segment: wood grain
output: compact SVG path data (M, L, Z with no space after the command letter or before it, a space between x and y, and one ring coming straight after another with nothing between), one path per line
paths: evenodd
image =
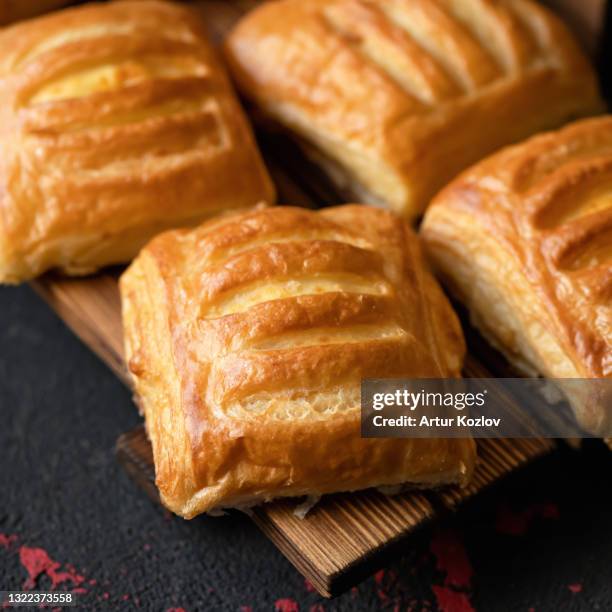
M520 440L506 440L486 439L478 442L479 462L472 483L465 489L453 487L433 492L408 492L392 496L385 495L375 490L326 496L302 520L295 515L297 500L283 500L255 508L251 516L260 528L324 597L333 596L349 588L384 564L386 558L406 542L406 538L417 529L435 518L439 518L499 479L552 450L554 446L552 442L538 439ZM159 502L156 486L151 447L142 426L121 436L117 443L117 455L129 474L155 501Z

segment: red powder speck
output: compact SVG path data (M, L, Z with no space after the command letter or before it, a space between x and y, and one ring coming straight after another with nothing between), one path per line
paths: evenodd
M60 564L49 557L48 553L44 549L22 546L19 550L20 561L28 573L28 578L24 584L24 589L31 589L35 587L38 579L42 574L46 574L51 580L51 591L61 584L68 581L77 586L83 583L85 578L77 573L74 569L63 572L59 571Z
M125 601L129 600L130 596L129 594L123 594L121 598L124 602Z
M574 583L569 585L568 584L568 588L573 594L577 594L581 592L584 586L580 583Z
M309 612L325 612L325 609L323 605L319 603L311 606Z
M250 606L242 605L244 606L240 606L240 611L243 612L253 612L253 608Z
M314 586L313 586L309 580L305 579L304 581L304 585L305 589L309 592L314 592L315 590Z
M299 612L299 607L296 601L292 599L288 598L278 599L275 603L275 612Z
M374 574L374 576L376 583L380 585L383 581L385 576L385 572L382 568Z
M432 553L436 558L436 566L438 570L445 572L445 585L448 585L464 589L470 587L473 570L462 542L454 531L447 530L439 530L434 536L430 545L430 549Z
M506 505L501 505L498 509L496 521L496 530L500 533L515 536L524 535L528 530L534 520L538 518L552 519L555 520L560 518L559 508L556 504L548 502L549 503L535 504L520 511L515 511L511 509Z
M97 580L96 579L92 579L88 581L88 584L92 586L95 586L97 584Z
M143 549L146 551L152 550L151 549L151 545L146 543L143 545Z
M110 598L110 594L108 592L104 592L102 596L104 600L108 600Z
M433 585L432 589L436 598L438 607L441 612L475 612L468 597L465 593L456 591L448 587Z
M168 608L167 612L186 612L185 608L179 607Z
M12 545L18 539L16 535L7 535L3 533L0 533L0 546L5 547L3 548L9 549Z
M18 536L14 534L7 535L0 532L0 546L8 549L11 548L14 543L18 541Z
M79 594L86 594L87 592L87 590L85 588L79 587L72 590L72 593Z

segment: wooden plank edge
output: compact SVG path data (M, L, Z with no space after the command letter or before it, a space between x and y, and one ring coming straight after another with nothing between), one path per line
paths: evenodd
M434 520L440 520L446 515L458 510L461 505L492 485L501 482L504 478L555 449L554 440L519 440L521 448L512 453L509 460L497 462L496 467L482 472L475 482L463 489L452 487L438 491L425 491L427 499L431 500L430 505L422 510L423 514L416 519L413 525L381 544L371 548L369 552L343 567L326 573L312 563L304 552L286 536L266 510L266 506L259 506L250 513L253 521L302 575L311 583L318 593L327 598L335 597L369 576L400 553L407 540ZM134 445L142 444L144 427L140 426L119 436L116 446L117 457L135 483L142 488L156 504L160 503L151 467ZM491 446L494 451L496 446L485 440L485 445ZM491 460L490 452L484 458Z
M80 314L78 308L71 308L69 304L56 295L54 288L54 280L44 276L29 282L30 286L51 308L69 329L115 373L124 384L129 384L129 375L123 358L98 334L90 327Z

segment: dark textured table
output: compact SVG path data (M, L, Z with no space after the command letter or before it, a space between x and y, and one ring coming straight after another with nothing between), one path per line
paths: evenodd
M80 610L233 610L243 612L262 610L321 612L325 610L440 610L464 612L471 610L612 610L612 454L595 441L579 453L565 449L542 460L480 496L456 515L419 533L406 545L403 556L345 595L329 602L320 598L244 515L182 521L157 508L134 486L113 458L115 438L140 421L127 390L64 326L28 287L0 289L0 450L0 590L13 590L28 586L76 591Z

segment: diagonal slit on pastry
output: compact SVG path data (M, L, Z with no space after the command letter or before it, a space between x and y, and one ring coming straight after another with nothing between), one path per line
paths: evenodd
M514 364L525 371L559 379L592 379L612 377L612 116L576 122L556 132L543 134L501 151L463 173L435 198L425 217L421 232L434 265L456 295L467 305L476 324L495 345L503 351ZM578 420L592 433L609 434L612 427L612 400L606 387L593 385L580 392L574 384L571 398Z
M420 215L434 194L463 169L497 149L542 130L557 127L569 120L603 111L594 73L564 25L549 11L532 0L274 0L263 4L244 17L230 34L225 45L227 60L240 91L267 117L290 131L310 156L326 170L344 194L363 202L386 206L412 219Z
M84 274L110 264L129 261L153 235L168 228L196 224L220 211L248 206L254 198L273 203L274 190L256 146L251 130L220 61L205 36L203 24L186 8L159 1L128 1L103 4L89 4L11 26L0 31L0 282L21 282L56 267L70 274Z
M403 221L391 213L364 206L349 205L317 211L288 207L255 209L221 216L192 229L168 231L149 242L120 280L126 356L154 454L157 482L164 505L185 518L229 507L246 507L279 497L312 496L377 486L406 484L425 487L468 482L475 463L475 444L469 439L365 439L360 437L360 382L366 377L459 377L465 352L462 332L454 312L422 260L417 237Z

